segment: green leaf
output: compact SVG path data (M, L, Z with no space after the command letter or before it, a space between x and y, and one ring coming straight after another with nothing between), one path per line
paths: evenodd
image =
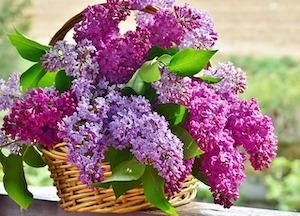
M172 103L167 103L165 104L161 104L155 107L154 110L155 111L161 115L162 115L169 121L170 125L177 125L181 124L185 122L188 116L188 111L187 107L178 104Z
M161 78L159 67L158 69L159 62L155 60L151 60L153 61L147 61L142 65L138 71L138 73L141 78L144 82L149 83L154 82L160 79L160 76Z
M107 189L111 186L112 182L102 183L104 182L96 182L98 183L94 183L90 184L91 186L101 188L106 188Z
M183 149L184 147L184 159L194 158L195 157L199 155L204 152L199 148L199 147L195 141L192 137L187 130L179 126L175 126L171 127L172 132L184 143Z
M108 182L104 183L102 182L91 184L91 186L100 188L104 188L108 189L111 185L112 186L116 199L116 200L122 195L126 192L131 189L133 189L137 187L141 184L141 179L137 179L139 180L130 181L126 181L122 182L123 181L112 182Z
M155 57L159 57L165 54L168 54L172 56L172 55L176 54L179 50L177 46L174 46L168 49L165 49L161 47L157 46L153 46L148 52L148 54L146 58L146 60L151 60L155 58Z
M111 146L110 146L108 150L105 154L105 160L106 162L110 162L110 166L112 171L114 171L114 170L117 166L123 162L131 160L133 157L133 156L129 149L119 150L116 149Z
M42 67L40 63L36 63L21 75L20 82L23 92L27 90L29 88L34 88L38 87L38 84L40 80L46 73L45 69Z
M46 72L46 74L40 79L38 83L38 87L42 87L43 88L52 86L55 82L55 79L58 72Z
M7 158L2 152L0 148L0 163L1 163L3 168L3 172L5 172L5 165Z
M145 96L145 98L149 100L152 105L156 103L158 99L158 95L156 91L152 86L150 83L147 83L145 86L145 92L141 95Z
M33 198L33 195L28 191L27 184L25 179L22 161L22 157L18 155L10 154L12 155L9 155L6 161L5 167L5 174L3 180L5 189L8 194L16 203L22 207L22 208L27 209L31 203Z
M112 182L112 186L116 199L116 200L122 195L126 192L131 189L133 189L139 186L141 183L142 182L141 179L138 179L138 180L122 182Z
M39 62L41 57L45 54L45 51L50 49L50 47L42 45L38 43L27 38L21 34L17 31L16 34L9 34L7 35L9 39L13 46L15 46L20 55L25 59L35 62Z
M33 167L42 167L46 166L46 164L43 159L41 155L37 152L35 148L32 146L23 145L22 148L23 156L23 161L29 165Z
M55 87L58 91L62 93L63 92L67 91L71 88L73 79L74 79L73 77L69 76L66 75L65 70L61 70L56 74L55 81Z
M143 174L145 170L145 165L138 162L134 157L133 159L126 161L118 165L113 171L111 176L107 179L101 182L103 183L119 181L127 181L138 180Z
M145 90L145 86L146 84L141 78L138 74L139 71L136 71L132 77L125 86L122 93L127 96L132 94L136 94L141 95L143 94Z
M164 184L165 180L161 177L158 174L156 169L151 166L147 166L145 170L144 174L142 178L142 181L144 189L144 193L146 198L151 204L165 212L172 215L178 215L175 209L169 202L166 198L164 192Z
M174 72L175 73L179 76L192 76L202 70L206 66L210 59L217 51L215 50L196 50L189 48L182 50L175 54L171 60L168 66L170 70L170 72Z
M209 186L210 186L208 182L207 178L205 178L205 177L200 170L200 166L203 161L203 154L195 158L195 160L192 168L192 172L191 174L196 178L205 184Z
M208 76L204 76L202 72L200 72L196 74L195 73L194 77L202 79L203 81L209 84L217 83L221 81L223 78L220 78Z
M164 65L168 65L170 62L172 58L172 56L167 54L165 54L161 56L156 60L159 62L163 63Z

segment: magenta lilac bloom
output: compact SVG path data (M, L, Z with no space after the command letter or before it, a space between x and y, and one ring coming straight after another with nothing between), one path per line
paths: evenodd
M253 99L249 102L238 99L237 94L244 91L246 78L244 73L240 69L235 69L231 63L215 67L203 72L207 76L223 77L223 80L215 86L215 84L207 84L200 80L186 77L178 77L173 74L170 74L168 70L164 69L160 80L152 84L159 94L158 103L165 103L172 102L186 106L189 110L189 116L184 126L188 131L202 150L205 151L203 163L199 166L202 172L208 180L216 203L229 207L238 199L238 187L245 179L244 168L245 154L238 150L242 145L250 156L250 161L255 170L260 170L269 167L271 162L276 156L276 150L277 138L274 133L274 129L271 121L269 117L262 115L255 99Z
M177 20L180 25L184 30L185 34L183 39L179 47L182 49L188 48L201 49L210 49L214 46L217 39L217 34L214 29L214 22L210 17L207 12L204 12L190 7L187 3L183 6L175 6L174 8Z
M276 157L277 143L278 141L276 136L274 133L274 128L271 120L268 116L262 115L256 99L252 99L249 103L245 100L238 101L232 105L230 114L226 128L230 130L232 136L235 140L235 147L243 146L247 152L250 156L250 161L255 170L261 170L264 168L269 168L272 160Z
M210 189L213 195L215 203L222 205L226 208L232 207L234 201L236 201L239 197L239 187L243 181L244 182L246 177L244 173L244 163L246 159L245 154L240 152L233 146L234 140L225 132L219 135L219 144L215 146L212 150L205 152L203 156L204 158L203 162L199 168L207 179L210 185Z
M62 141L57 137L57 123L61 120L64 115L72 113L75 107L75 102L71 97L71 95L65 95L60 99L56 90L48 88L49 89L43 89L39 88L39 89L30 90L19 99L15 99L9 115L5 116L3 127L5 134L9 134L10 138L13 139L19 138L24 141L30 141L34 143L37 142L45 146L51 146ZM59 107L68 105L68 107ZM66 101L59 101L64 100Z

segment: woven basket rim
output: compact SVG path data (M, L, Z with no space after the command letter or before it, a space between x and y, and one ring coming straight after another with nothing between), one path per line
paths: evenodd
M57 193L60 199L61 208L67 212L83 212L106 213L121 213L137 211L152 208L154 208L145 198L142 185L128 191L117 200L115 200L115 196L112 188L107 189L101 188L94 190L88 189L86 184L84 184L78 179L79 173L79 169L76 167L69 164L67 154L67 143L60 143L50 148L46 149L42 149L43 154L48 166L49 171L51 172L51 176L57 189ZM174 207L190 203L195 198L197 191L196 189L199 183L199 181L190 175L182 185L182 191L169 199L169 201ZM105 179L111 176L111 171L108 163L102 163L105 169L104 176Z

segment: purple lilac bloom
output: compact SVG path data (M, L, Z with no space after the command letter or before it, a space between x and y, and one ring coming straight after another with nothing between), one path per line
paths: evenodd
M180 25L179 25L175 16L170 10L165 10L161 9L156 12L156 13L153 18L154 22L152 23L153 24L145 27L149 29L151 35L150 38L152 45L156 45L164 48L168 48L172 47L173 43L177 44L178 45L180 44L182 40L184 35L184 31Z
M175 0L130 0L130 4L133 9L140 10L144 9L146 6L150 5L155 6L161 8L172 8L175 2Z
M15 99L14 103L8 115L4 117L3 129L6 135L9 135L12 140L19 138L24 141L37 142L45 146L51 146L62 141L57 136L57 124L66 113L71 113L74 109L75 105L73 105L74 101L72 101L71 95L66 95L61 99L57 96L58 92L51 88L43 89L40 88L27 91L23 96L18 99ZM68 99L65 101L58 101L63 99ZM69 107L61 107L57 105L65 106Z
M209 182L212 193L214 198L214 203L222 205L226 208L233 206L233 201L236 201L239 197L239 187L243 181L244 182L246 177L244 173L244 163L246 159L245 154L240 152L235 148L233 146L234 141L224 130L224 133L219 135L219 145L217 145L211 150L204 153L204 159L200 167L200 169Z
M120 37L118 24L126 19L126 18L130 13L129 6L128 2L124 1L114 0L107 0L107 8L101 5L91 6L87 7L83 15L83 19L81 23L75 25L74 30L75 30L74 39L79 42L85 39L91 40L93 45L98 49L102 46L102 41L108 41L112 39L118 38Z
M4 80L0 79L0 111L3 110L7 110L11 108L14 102L14 100L22 95L20 83L20 74L16 72L15 71L8 79L6 83Z
M213 47L217 38L217 34L214 29L214 25L213 20L209 17L208 13L189 7L187 3L183 6L175 6L174 8L177 20L180 25L185 31L185 35L179 47L182 49L188 48L188 47L196 49L209 49Z
M96 54L96 49L91 43L91 42L85 39L79 42L75 45L69 44L65 41L58 41L50 51L47 51L45 55L41 58L43 67L50 72L54 72L60 69L64 68L67 75L77 77L85 77L91 79L96 79L98 75L98 64L94 61L94 57Z
M218 143L219 138L219 134L223 131L227 121L227 115L229 111L228 103L224 100L211 89L207 87L206 83L202 82L198 87L194 89L194 92L191 100L189 104L186 104L189 110L190 114L188 119L186 123L185 122L185 127L189 132L199 146L201 150L206 151L212 150Z
M219 78L223 78L220 82L213 84L209 86L213 88L217 91L218 94L222 95L223 98L229 99L231 94L235 94L242 93L246 90L247 85L246 84L247 76L246 78L246 73L239 68L235 68L233 64L230 62L226 63L222 63L218 66L211 67L206 70L203 70L202 72L204 76L210 76Z
M187 172L191 167L191 162L184 163L183 158L183 143L169 130L167 121L156 113L152 112L151 105L148 100L141 96L135 96L125 97L113 89L116 87L108 85L107 81L101 80L93 87L91 81L83 80L79 82L74 82L73 86L77 89L77 83L81 86L85 83L90 92L93 92L93 97L85 98L84 96L77 98L78 104L76 111L72 116L65 117L59 125L59 137L63 138L69 145L69 161L80 168L80 179L85 183L90 183L103 180L102 168L95 166L103 161L105 152L110 144L117 149L131 148L132 152L140 163L151 163L158 171L159 175L166 179L166 191L168 196L172 196L175 192L179 192L181 184L185 179Z
M170 73L169 69L167 68L163 68L162 71L161 75L161 79L159 81L152 83L152 87L157 91L159 104L160 103L167 103L171 102L176 103L183 105L185 105L189 103L192 97L193 91L191 78L187 77L181 77L177 76L173 73ZM197 82L193 84L197 85Z
M2 130L0 130L0 147L5 145L4 140L5 142L4 138L4 134Z
M269 168L272 161L276 156L277 144L278 141L276 136L274 133L274 128L271 120L268 116L262 115L257 103L257 99L252 99L249 103L245 100L238 101L232 105L230 114L226 128L230 131L232 136L235 140L235 147L243 146L247 152L250 156L250 161L255 170L262 170L265 166L265 168Z

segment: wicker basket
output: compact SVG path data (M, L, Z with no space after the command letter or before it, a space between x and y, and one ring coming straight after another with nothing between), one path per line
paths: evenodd
M79 172L78 168L69 164L67 156L67 149L65 143L60 143L49 149L42 149L43 153L51 173L51 177L54 181L54 185L56 186L58 194L61 204L61 208L68 212L84 212L107 213L123 213L136 211L151 208L153 207L145 198L142 185L137 188L129 190L116 201L114 193L112 189L99 188L99 190L91 190L87 188L87 185L78 180ZM168 200L173 206L177 206L189 203L196 197L196 188L198 185L198 180L191 176L190 175L183 184L182 191ZM111 171L108 163L101 164L105 169L104 175L106 179L111 176Z
M112 188L107 189L103 188L92 190L87 188L87 185L78 180L79 172L78 168L69 164L67 156L67 148L65 143L60 143L48 149L44 149L42 150L50 171L51 172L51 176L57 189L57 193L60 199L62 209L68 212L83 212L106 213L123 213L152 208L153 207L145 198L142 185L137 188L128 191L117 200L115 198ZM173 206L177 206L189 203L196 197L196 188L198 185L198 180L191 176L186 179L183 185L181 193L177 194L168 200ZM74 26L74 25L82 20L82 12L80 12L65 23L61 29L55 34L49 43L49 45L54 45L58 40L62 40L65 36ZM100 164L105 168L104 177L105 179L112 175L111 174L110 165L107 163ZM147 6L143 11L151 14L155 14L158 8ZM106 3L101 5L106 6Z

